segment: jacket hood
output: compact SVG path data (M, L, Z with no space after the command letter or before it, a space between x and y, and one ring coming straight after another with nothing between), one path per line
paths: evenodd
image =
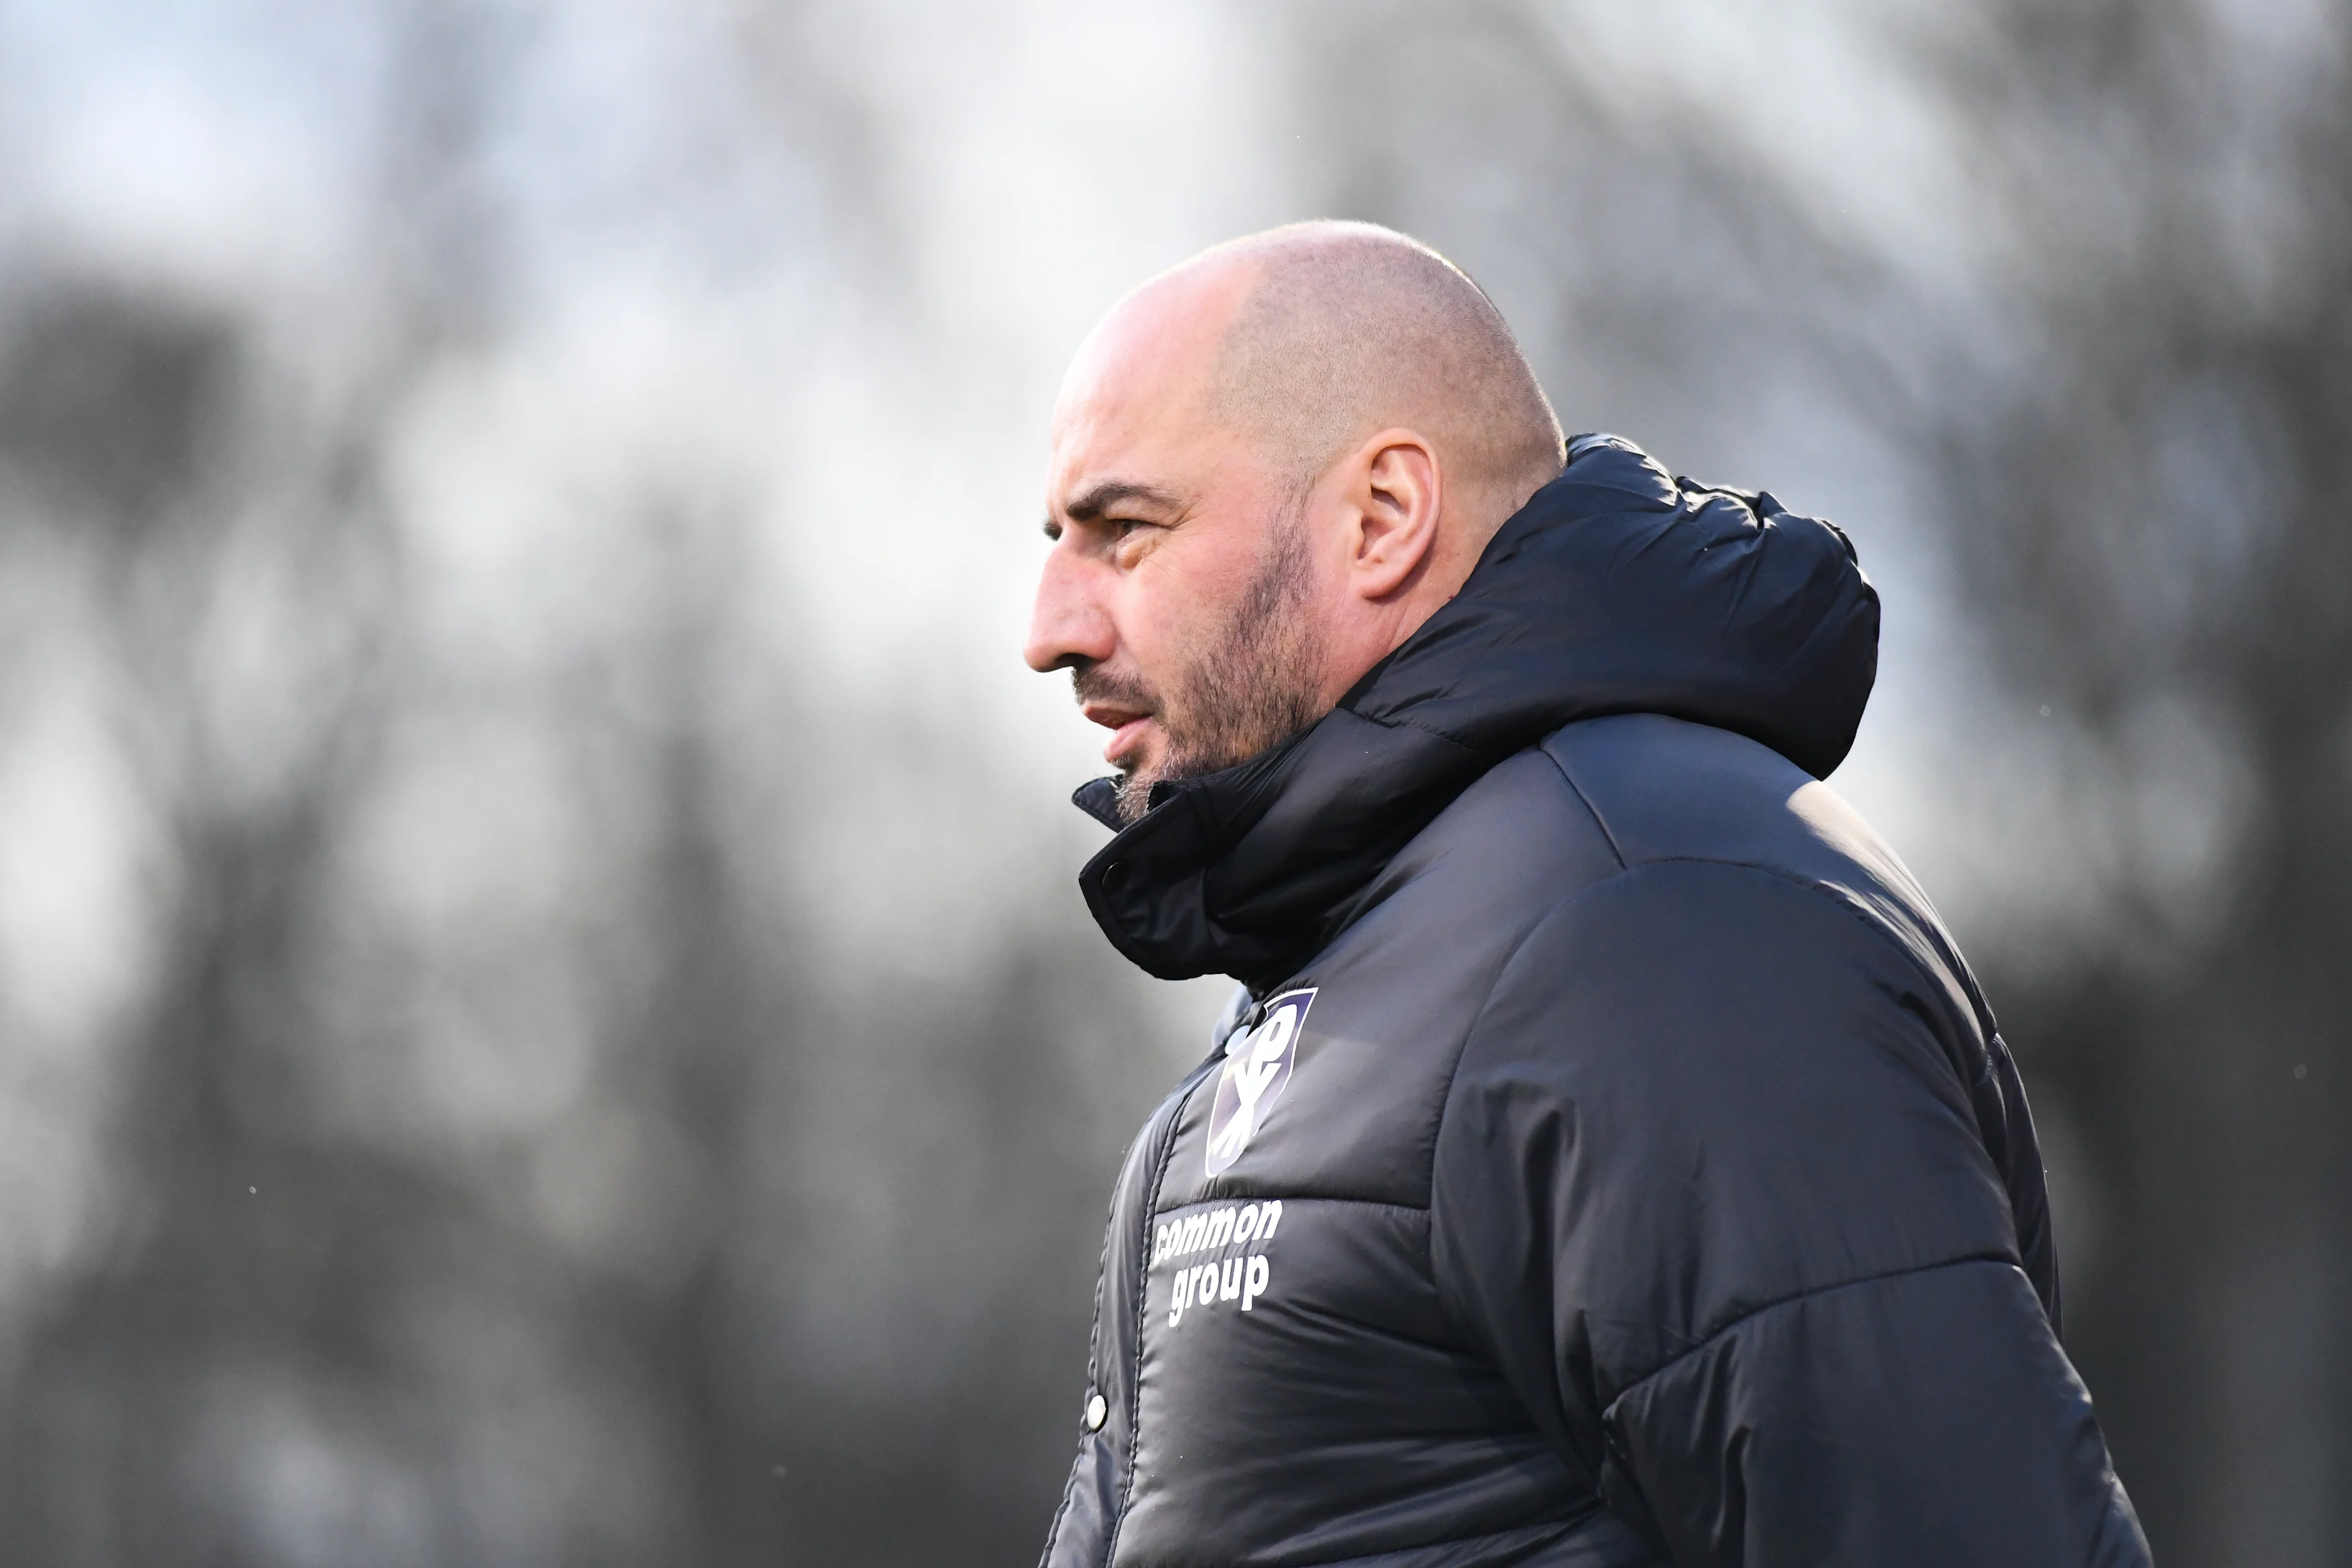
M1627 440L1595 434L1570 441L1566 469L1501 527L1461 590L1312 727L1254 758L1213 774L1155 785L1151 808L1088 862L1078 878L1090 911L1116 948L1150 973L1167 980L1223 972L1259 990L1294 973L1354 915L1353 902L1399 850L1491 767L1574 720L1626 712L1655 712L1736 731L1769 746L1815 777L1827 777L1849 751L1874 679L1880 606L1846 537L1831 524L1788 512L1769 495L1710 488L1675 478ZM1083 785L1076 803L1117 828L1113 778Z

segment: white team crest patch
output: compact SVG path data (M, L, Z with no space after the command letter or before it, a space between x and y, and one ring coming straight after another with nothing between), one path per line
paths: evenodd
M1269 1004L1258 1026L1249 1031L1235 1030L1225 1045L1226 1062L1218 1082L1209 1123L1205 1171L1213 1178L1236 1163L1291 1077L1296 1043L1317 990L1308 988L1282 994Z

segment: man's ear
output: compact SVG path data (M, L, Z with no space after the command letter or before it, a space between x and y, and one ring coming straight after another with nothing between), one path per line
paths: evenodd
M1349 564L1350 590L1360 597L1376 602L1389 600L1422 580L1435 557L1444 478L1434 450L1425 438L1408 428L1384 430L1359 448L1355 466L1358 477L1351 500L1356 516Z

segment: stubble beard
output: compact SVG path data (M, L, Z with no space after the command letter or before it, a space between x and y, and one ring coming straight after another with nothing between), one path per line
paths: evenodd
M1311 595L1312 572L1303 525L1294 514L1277 522L1259 571L1237 604L1179 668L1171 689L1154 707L1167 742L1158 764L1125 773L1116 790L1120 820L1130 825L1148 812L1154 784L1221 772L1302 731L1322 717L1323 639L1306 608ZM1150 695L1106 678L1097 666L1074 672L1079 699L1134 700Z

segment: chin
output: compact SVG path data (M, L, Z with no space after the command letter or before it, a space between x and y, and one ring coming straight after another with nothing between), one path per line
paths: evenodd
M1131 782L1139 777L1149 780L1157 777L1165 760L1166 749L1165 745L1153 745L1148 737L1145 742L1108 759L1109 763L1121 776L1123 782Z

